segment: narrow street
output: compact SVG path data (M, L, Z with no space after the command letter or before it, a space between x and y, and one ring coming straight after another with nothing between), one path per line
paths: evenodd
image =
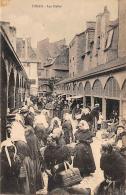
M0 180L0 194L17 194L58 195L126 195L126 83L126 0L106 0L102 1L96 0L77 0L79 1L65 0L52 2L51 0L27 1L20 1L0 0L0 10L2 14L0 21L1 53L1 107L0 111L1 117L1 141L0 154L1 160L0 165L1 169Z

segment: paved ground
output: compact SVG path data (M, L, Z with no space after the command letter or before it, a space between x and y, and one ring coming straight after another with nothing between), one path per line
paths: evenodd
M93 195L93 192L95 188L103 179L103 173L100 168L100 151L101 145L103 142L103 140L101 138L101 131L99 131L98 133L97 131L96 137L94 137L93 143L91 145L93 153L95 160L96 165L96 169L95 173L88 177L84 178L80 184L76 186L83 188L91 188L92 192L92 195ZM40 191L36 194L46 194L47 192L47 175L45 174L42 176L44 177L45 185L45 189L41 191ZM77 123L75 122L77 121L73 121L73 125L74 129Z

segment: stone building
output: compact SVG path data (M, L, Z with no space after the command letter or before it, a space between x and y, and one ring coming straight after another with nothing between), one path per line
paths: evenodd
M32 48L31 43L31 38L24 38L26 39L21 38L17 38L16 41L16 50L17 54L21 61L27 74L30 81L30 95L35 95L35 97L38 93L38 69L39 61L37 59L36 50Z
M126 0L119 0L119 8L118 19L114 21L110 21L109 17L110 15L109 11L108 11L107 7L104 8L104 12L97 15L96 20L95 33L93 34L94 38L89 44L89 51L84 53L82 56L83 60L83 67L84 72L78 76L72 78L66 79L56 84L56 93L63 93L75 95L81 95L83 98L84 107L86 105L93 107L95 103L100 103L100 108L105 119L110 119L110 116L113 110L117 112L119 116L119 118L124 117L126 118L126 46L125 42L126 38ZM85 52L86 51L88 40L86 40Z
M77 76L83 72L87 70L87 66L84 65L84 57L85 59L85 63L88 63L89 65L90 61L88 57L85 58L85 55L88 55L90 53L89 48L92 43L94 39L95 26L95 22L91 21L90 21L86 23L86 30L83 32L75 35L75 36L72 40L69 45L69 77L73 77Z
M38 42L37 47L37 58L40 62L38 66L38 80L39 90L39 94L48 93L52 92L52 90L50 87L50 80L55 80L64 78L68 77L68 48L67 48L65 39L64 39L54 42L51 43L48 38Z
M0 97L1 107L0 106L1 123L0 128L1 126L1 140L7 139L6 138L6 130L5 132L6 126L6 120L7 112L8 108L9 108L11 112L18 108L22 106L24 101L25 101L25 97L29 94L29 81L26 73L22 64L18 57L6 32L5 31L5 27L4 29L1 25L0 29L1 45L1 67L0 65L1 71L1 93Z

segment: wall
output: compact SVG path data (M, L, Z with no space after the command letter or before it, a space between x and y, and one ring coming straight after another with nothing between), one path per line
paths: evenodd
M118 56L118 24L112 29L113 31L113 36L111 42L111 46L107 49L109 50L105 51L106 55L106 62L109 62L116 59Z
M88 29L85 31L86 37L85 55L83 62L83 68L84 72L90 70L92 67L92 63L91 65L92 61L91 63L92 59L92 57L93 53L92 55L93 49L91 46L91 44L93 44L94 39L95 29L91 28L93 29Z
M63 79L68 77L69 75L68 71L59 70L55 70L55 78Z
M85 50L85 33L83 33L85 32L81 33L75 36L71 42L70 41L69 48L69 76L72 77L76 76L82 72L83 66L83 61L82 56Z
M16 50L17 54L20 59L25 59L26 55L25 57L25 40L21 38L17 38L16 43Z
M77 69L76 67L77 74L82 74L83 70L83 60L82 55L83 55L85 51L86 41L85 43L86 37L84 32L83 34L82 34L79 36L78 37L77 54L77 65L76 63Z
M38 42L37 45L37 59L41 61L41 68L43 68L43 64L45 60L49 57L50 57L49 50L49 39L48 38L43 40Z
M23 63L24 68L27 74L29 79L30 79L31 83L30 88L30 94L35 95L37 95L38 89L38 78L37 67L37 63Z
M119 16L119 40L118 45L119 43L118 48L118 56L121 57L126 56L126 0L118 0L119 14L118 12Z
M66 44L66 43L65 39L64 39L57 41L49 44L49 52L51 57L56 57L58 54L59 56L59 54L63 49L63 48Z
M75 76L76 68L75 66L77 62L77 38L75 37L71 42L69 46L69 77L74 77Z

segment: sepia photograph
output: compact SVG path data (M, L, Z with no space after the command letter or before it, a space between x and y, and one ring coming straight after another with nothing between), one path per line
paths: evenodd
M0 110L1 143L0 150L0 194L33 195L126 195L126 0L0 0L0 81L1 79Z

